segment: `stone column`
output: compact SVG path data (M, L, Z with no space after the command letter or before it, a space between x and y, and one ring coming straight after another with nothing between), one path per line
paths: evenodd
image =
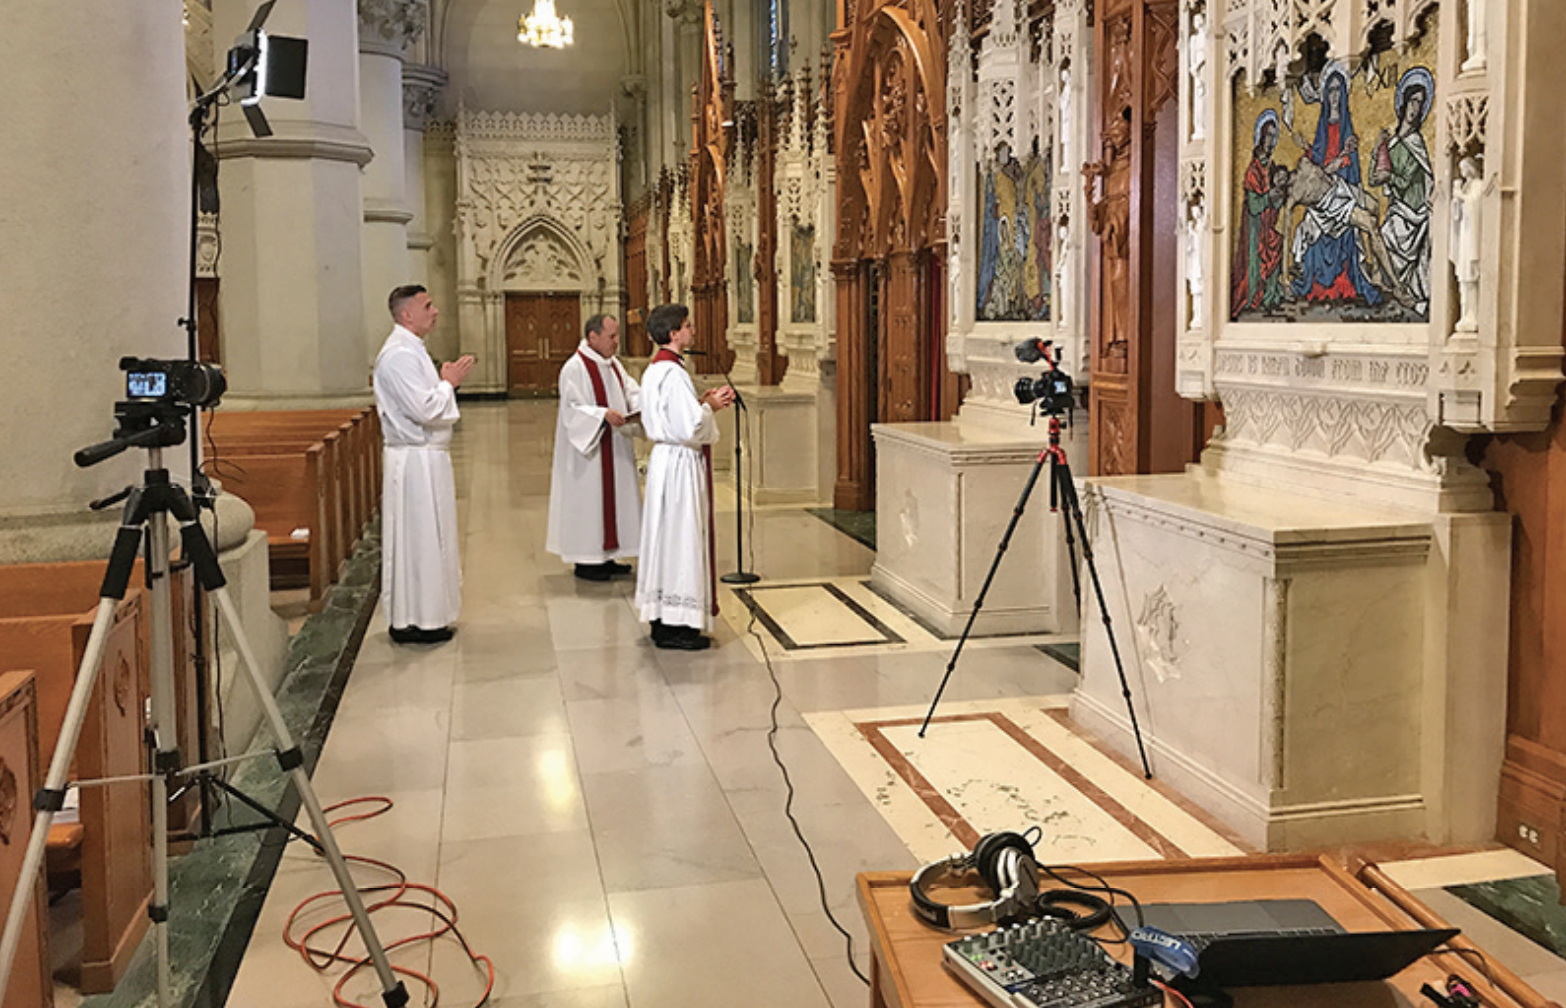
M424 172L424 130L438 106L440 94L447 81L447 74L436 67L418 64L404 65L402 73L405 189L410 217L407 227L407 241L410 281L430 286L431 271L428 258L435 241L427 212Z
M336 0L303 0L275 7L266 28L279 35L308 38L309 52L305 100L268 99L262 103L275 135L257 140L241 116L226 110L216 131L221 195L223 356L230 387L224 408L275 409L367 403L369 362L364 351L360 242L361 210L360 168L371 160L371 150L358 126L357 36L354 12ZM230 41L243 31L255 6L252 0L214 0L215 38Z
M77 448L109 439L114 429L114 403L124 397L124 376L116 364L122 355L183 359L187 341L178 321L185 313L187 296L189 149L184 87L184 40L178 0L150 0L132 4L85 5L23 4L7 11L7 30L14 48L0 64L0 93L6 94L6 143L0 147L4 200L0 230L0 299L8 314L0 336L5 375L0 418L0 561L15 562L94 558L108 554L119 508L94 516L84 505L139 479L148 454L136 449L90 469L77 469L70 458ZM189 473L181 447L165 451L165 464L182 479Z
M372 361L392 325L385 302L391 288L411 281L411 258L408 253L408 225L413 216L406 184L403 78L404 49L424 32L428 17L424 0L358 0L359 36L360 125L375 156L363 173L363 217L362 240L365 341L367 353Z

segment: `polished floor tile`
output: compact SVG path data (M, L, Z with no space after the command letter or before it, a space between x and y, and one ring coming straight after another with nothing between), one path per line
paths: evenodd
M1072 731L1061 715L1077 677L1036 647L1059 638L1035 636L969 640L954 663L956 641L938 637L867 586L874 553L801 508L765 507L747 513L745 566L764 575L746 602L724 585L712 651L693 654L654 649L634 605L634 579L587 584L543 548L555 404L550 402L468 403L453 445L464 550L464 606L456 640L436 647L391 645L382 615L373 620L314 779L324 801L382 794L396 803L387 815L337 829L344 849L389 860L455 902L461 936L496 964L492 1008L862 1008L868 994L851 967L867 970L865 925L855 899L856 872L907 869L954 852L968 832L1039 825L1049 859L1231 855L1239 849L1202 817ZM285 854L229 1005L329 1006L331 985L279 941L292 905L332 882L324 864L296 845ZM1388 867L1547 994L1566 988L1566 964L1446 895L1439 886L1534 870L1520 855L1490 853ZM487 982L452 936L396 951L393 961L432 976L447 1007L474 1004ZM732 477L718 474L719 572L735 569ZM400 910L376 914L383 943L430 927L428 912ZM350 982L361 1003L379 1003L373 975ZM931 733L917 733L939 690ZM428 1004L427 991L410 982L415 1004Z

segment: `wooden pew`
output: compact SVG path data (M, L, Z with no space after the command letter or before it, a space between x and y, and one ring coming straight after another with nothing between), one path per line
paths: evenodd
M337 572L331 558L336 518L325 443L317 442L305 449L263 454L230 454L239 468L222 470L221 481L225 490L245 500L254 509L256 527L268 534L273 589L308 585L312 605L319 605ZM295 529L309 530L304 540L294 536Z
M215 444L220 453L225 442L241 438L252 439L283 435L306 436L312 441L334 429L349 428L348 449L359 471L356 477L360 490L360 513L367 519L374 510L380 495L381 436L379 416L373 407L356 410L320 410L213 413L205 428L208 450Z
M341 564L349 555L378 504L380 487L380 443L378 418L373 409L214 414L205 434L209 466L228 488L250 501L274 548L274 583L277 587L310 584L313 603L319 602L326 586L335 581ZM274 500L278 494L299 492L298 482L262 483L246 475L235 476L236 467L245 468L248 459L307 451L316 444L321 444L317 496L325 499L317 522L283 528L270 523L300 512L297 503L291 508ZM308 549L291 536L295 528L309 528L311 542ZM278 463L257 463L270 469Z
M32 672L14 671L0 674L0 905L8 908L19 881L32 819L29 797L41 786L45 772L40 760L35 680ZM43 872L27 882L36 894L25 918L8 988L0 996L0 1008L52 1008L53 985L48 947L48 919Z
M93 994L110 990L119 981L148 926L146 910L152 894L150 787L144 783L81 788L79 823L58 825L50 837L51 871L79 866L83 916L82 991ZM54 751L78 668L92 628L104 567L101 563L0 565L0 666L33 669L36 679L40 764L45 767ZM74 780L144 773L144 704L150 690L149 597L136 578L116 609L73 763Z

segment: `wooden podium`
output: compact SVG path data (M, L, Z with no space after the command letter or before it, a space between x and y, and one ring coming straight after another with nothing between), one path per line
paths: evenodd
M1315 900L1349 931L1449 926L1371 864L1362 865L1353 874L1331 860L1301 854L1179 861L1119 862L1090 866L1112 886L1131 892L1141 903L1190 902L1301 898ZM923 924L910 910L909 872L861 873L857 878L859 897L869 926L871 949L870 1008L970 1008L988 1003L944 967L943 946L960 934L937 931ZM1336 1008L1432 1008L1432 1003L1418 992L1425 982L1442 992L1447 974L1460 974L1494 1008L1561 1008L1543 997L1460 935L1450 944L1467 952L1436 952L1387 981L1313 986L1245 988L1233 990L1235 1008L1301 1008L1318 1005ZM977 888L966 898L961 890L942 894L943 901L983 902L987 897ZM1130 951L1123 944L1105 946L1111 954L1129 963ZM1134 912L1123 898L1115 904L1125 919L1134 926ZM1043 888L1057 888L1045 877ZM1166 1006L1178 1004L1166 995Z

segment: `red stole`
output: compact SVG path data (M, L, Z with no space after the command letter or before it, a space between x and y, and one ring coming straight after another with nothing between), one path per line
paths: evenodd
M616 498L613 444L613 428L609 427L600 438L600 458L602 482L602 514L604 526L603 549L607 552L619 549L617 525ZM609 408L605 382L596 363L578 348L577 354L583 362L591 382L596 402L599 407ZM611 360L609 367L614 374L624 397L624 384L617 368Z
M711 614L715 617L719 615L719 607L716 585L716 545L712 465L710 445L704 444L702 450L705 471L708 508L707 519L709 575L709 597L711 605ZM649 365L664 361L673 362L683 367L683 358L677 353L663 345L653 357Z

